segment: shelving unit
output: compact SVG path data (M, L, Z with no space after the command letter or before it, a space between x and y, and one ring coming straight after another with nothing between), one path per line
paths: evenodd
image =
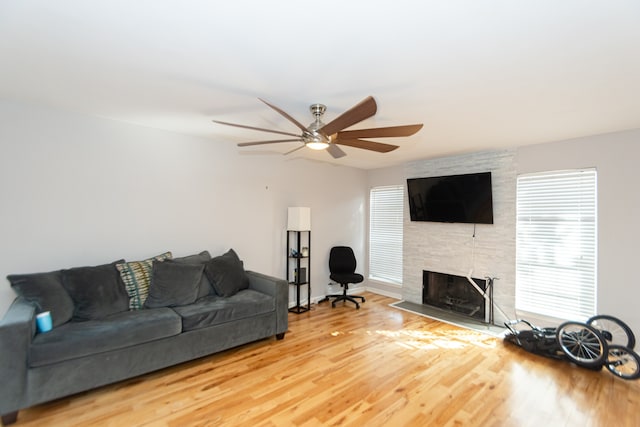
M299 314L310 310L311 298L310 269L310 254L311 232L307 231L287 230L287 263L286 267L287 281L290 285L295 287L296 299L296 305L288 311ZM301 289L306 286L307 290L307 302L306 306L301 304Z

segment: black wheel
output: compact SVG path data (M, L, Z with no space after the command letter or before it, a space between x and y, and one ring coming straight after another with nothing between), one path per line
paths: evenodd
M562 350L570 360L580 366L591 368L602 367L606 361L608 350L607 343L598 330L593 327L583 323L577 322L565 322L558 327L556 333L556 339Z
M623 346L633 350L635 346L635 337L630 327L620 320L615 317L607 315L597 315L587 319L587 324L594 327L599 330L602 335L606 339L608 344L613 344Z
M620 345L613 344L609 346L607 360L605 365L608 370L615 375L624 379L631 380L640 378L640 356L631 349Z

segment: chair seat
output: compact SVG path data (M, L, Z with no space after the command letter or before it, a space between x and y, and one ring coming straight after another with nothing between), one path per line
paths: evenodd
M358 283L363 282L364 278L363 275L356 273L334 273L330 275L330 279L336 282L341 284L350 283Z

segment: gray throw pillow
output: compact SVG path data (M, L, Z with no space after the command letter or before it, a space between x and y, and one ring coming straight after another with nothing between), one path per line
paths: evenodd
M129 298L123 282L115 265L125 260L119 260L110 264L88 267L78 267L62 271L62 284L74 302L75 308L73 316L74 320L90 320L103 318L110 315L128 310Z
M11 275L7 276L11 286L18 295L35 304L38 313L46 311L50 311L54 328L67 322L72 318L74 310L74 304L72 299L62 285L62 272L59 270L50 272L42 273Z
M207 263L211 258L210 253L206 250L199 253L200 254L186 256L184 257L174 258L174 261L181 263L196 265L203 265ZM213 291L212 287L203 271L200 279L197 298L198 299L211 294Z
M174 261L181 263L192 264L192 265L199 264L204 264L209 261L211 257L209 252L205 250L197 254L181 257L173 258Z
M179 306L190 304L196 301L198 292L198 288L204 265L195 265L182 263L171 260L167 260L161 262L153 261L151 283L149 287L149 294L144 305L145 308L153 308Z
M224 297L228 297L233 295L240 291L249 287L249 280L244 270L243 263L232 248L224 254L220 256L212 258L205 266L205 273L213 287L217 295Z

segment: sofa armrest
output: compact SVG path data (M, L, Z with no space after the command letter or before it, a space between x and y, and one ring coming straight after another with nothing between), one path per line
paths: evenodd
M0 322L0 385L0 414L7 414L18 410L23 399L26 386L29 346L35 334L35 321L36 307L21 297L17 297L14 301Z
M288 328L288 285L286 280L251 271L246 271L247 275L249 278L250 288L272 296L276 299L276 312L277 316L276 327L276 334L284 334Z

